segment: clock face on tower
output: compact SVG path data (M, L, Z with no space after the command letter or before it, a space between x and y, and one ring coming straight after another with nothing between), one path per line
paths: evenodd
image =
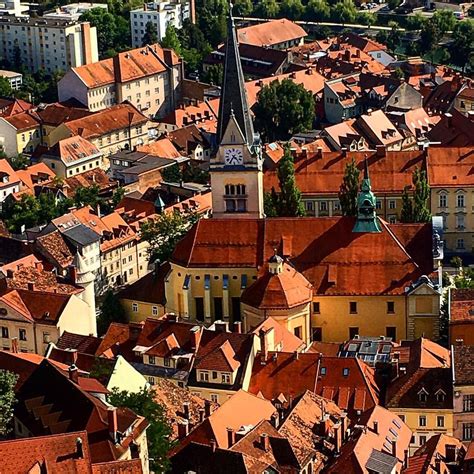
M243 163L243 153L241 149L239 148L227 148L224 152L224 161L225 165L242 165Z

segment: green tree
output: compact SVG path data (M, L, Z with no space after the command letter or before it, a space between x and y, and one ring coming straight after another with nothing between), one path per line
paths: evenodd
M124 309L118 297L114 294L112 290L106 292L100 308L100 313L97 321L98 333L101 335L106 334L105 333L112 322L127 323L128 319Z
M251 14L253 10L253 4L251 0L236 0L233 2L234 8L234 12L233 10L234 15L239 16L247 16Z
M357 16L356 21L361 24L366 25L370 27L376 23L376 17L374 13L369 12L365 11L367 12L363 12L357 13Z
M453 31L457 22L456 18L454 14L453 10L447 9L442 9L440 10L436 10L431 19L437 26L441 34L443 35L450 31Z
M302 0L282 0L280 3L280 13L285 17L292 20L298 20L302 19L305 11L305 7L301 1Z
M406 24L406 28L409 30L420 30L423 26L424 24L427 20L425 16L424 16L419 12L418 11L415 15L409 16L407 18Z
M390 32L388 34L386 40L386 44L388 48L392 51L395 51L397 47L398 47L400 43L401 35L398 23L394 21L389 21L387 26L391 28Z
M223 64L213 64L209 66L208 66L206 71L205 71L203 79L205 83L211 84L218 85L222 84L223 76Z
M261 131L266 141L282 140L286 140L294 134L312 128L313 122L315 115L315 105L313 96L311 92L306 90L303 85L297 84L288 78L281 81L273 81L269 84L262 87L258 93L257 102L254 107L255 118L257 129Z
M186 214L178 212L164 212L155 219L145 222L141 226L141 238L149 243L148 253L150 262L153 262L157 260L162 263L169 260L178 242L186 233L191 225L195 223L199 217L197 214L191 212Z
M166 182L179 183L182 179L183 178L182 173L178 165L174 164L170 166L165 168L161 171L161 175L162 179Z
M300 192L296 184L293 155L289 143L287 143L284 148L284 152L283 156L278 163L277 172L279 183L279 192L275 207L277 215L280 217L297 217L306 215Z
M357 199L359 191L360 171L357 166L354 157L350 162L346 164L342 183L341 184L339 192L339 198L342 214L346 216L357 216Z
M467 19L462 21L458 21L453 31L452 38L452 44L450 49L452 61L458 66L463 68L464 72L472 59L474 48L474 20L470 19Z
M149 20L146 24L145 29L145 33L142 39L142 44L143 46L156 44L158 41L158 34L157 29L154 23L150 21ZM167 29L166 33L168 33L168 29L173 25L169 25Z
M98 185L94 185L86 187L79 187L76 191L74 198L76 206L79 207L90 206L95 209L100 202L99 193L100 189Z
M119 186L118 188L114 190L112 197L112 201L111 203L114 209L120 202L121 202L125 194L125 190L123 187Z
M31 163L28 157L27 156L20 153L18 155L8 158L8 161L14 170L22 170L27 168Z
M255 11L256 16L264 18L275 18L279 15L280 9L279 3L275 0L264 0L257 3Z
M29 228L35 226L38 222L40 207L38 202L33 195L25 194L24 193L18 201L9 201L5 203L2 212L3 217L10 231L18 233L22 227Z
M13 93L9 80L5 77L0 77L0 96L3 97L12 97Z
M0 436L4 437L12 430L13 411L16 400L14 389L18 378L16 374L6 370L0 369Z
M413 195L409 196L409 188L405 187L402 197L401 223L402 222L425 223L430 221L431 215L428 203L429 200L430 190L427 180L425 171L415 167L412 177L413 189Z
M162 47L167 48L173 49L177 54L182 54L182 49L180 41L175 27L171 23L167 28L164 36L161 42Z
M419 48L421 53L425 54L433 51L436 47L441 38L442 34L437 23L432 18L425 22L420 33Z
M329 19L330 15L330 6L326 0L309 0L306 9L306 18L310 21L324 21Z
M152 390L144 388L139 393L133 393L114 389L107 399L113 406L122 407L126 407L132 410L137 414L144 417L150 425L147 430L147 437L150 462L150 466L153 471L162 473L168 471L169 467L169 462L168 453L174 444L171 442L172 430L166 419L164 408L156 402L156 393Z
M343 25L347 23L352 23L355 21L357 14L357 8L352 0L341 0L336 3L331 10L331 18L336 22L342 23Z
M388 0L387 3L387 4L390 9L391 10L393 10L399 7L402 2L402 0Z
M227 34L227 22L228 4L226 0L203 0L201 7L198 9L199 13L198 18L199 28L203 33L206 39L212 47L214 47L223 42Z
M278 195L276 192L274 187L272 187L271 192L264 192L264 212L266 217L278 217L278 212L277 208L278 204Z

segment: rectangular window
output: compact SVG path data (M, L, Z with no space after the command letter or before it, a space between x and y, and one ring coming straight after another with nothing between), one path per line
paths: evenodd
M444 416L437 416L437 427L444 427L445 423L444 425Z
M200 381L207 382L209 381L209 373L207 372L202 372L201 370L200 375Z
M474 423L463 423L462 428L462 440L465 441L471 441L474 437Z
M458 194L457 197L457 206L458 208L462 208L465 207L465 199L464 194Z
M301 339L302 337L302 326L299 326L294 328L294 335L299 338Z
M470 394L468 395L464 395L463 398L463 412L474 412L474 394Z
M1 330L2 338L7 339L9 338L9 332L8 327L2 327Z
M222 373L222 383L229 384L231 383L231 379L230 374L228 374L224 373L223 375Z
M387 313L389 314L393 314L395 311L395 305L393 301L388 301L387 304Z
M386 336L390 338L391 338L392 341L396 341L396 327L386 327Z
M43 332L43 343L48 344L50 341L50 334L46 332Z
M376 200L376 209L380 210L382 208L382 204L381 200Z
M132 303L132 311L134 312L138 312L138 304L136 303Z
M349 330L349 339L353 339L357 336L359 335L359 328L357 327L350 327Z
M357 302L349 302L349 310L350 314L357 314Z
M22 341L26 341L27 339L26 334L26 330L24 329L19 329L19 340Z
M447 196L446 194L443 194L439 195L439 207L442 208L446 208L447 206Z
M420 446L424 445L426 442L426 436L420 436L419 438L419 442Z
M214 319L217 320L221 320L223 317L223 302L222 297L214 297Z
M393 209L392 210L396 208L396 201L394 200L389 200L389 209Z
M426 427L426 416L422 415L420 415L419 418L419 426L422 427Z
M327 202L325 201L321 201L319 204L319 210L323 212L327 211Z
M322 328L320 327L313 327L312 332L312 340L314 341L321 342L322 340Z
M320 302L313 302L313 313L318 314L320 314Z
M210 398L213 403L218 403L218 395L216 394L210 394Z
M196 310L195 315L196 313L196 319L199 321L204 321L204 301L202 297L195 297L195 304Z
M171 360L168 358L164 358L164 366L166 367L170 367L171 365Z
M157 306L153 306L152 309L152 314L153 316L157 316L158 314L158 308Z
M155 356L149 356L149 364L152 365L156 365L156 360Z
M217 371L213 371L212 373L212 377L213 379L217 379L218 377L218 373Z

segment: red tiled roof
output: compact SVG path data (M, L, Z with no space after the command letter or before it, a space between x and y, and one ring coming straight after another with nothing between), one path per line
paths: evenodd
M455 109L452 109L449 114L443 115L435 126L428 132L427 136L431 142L437 143L437 142L444 146L469 147L474 145L474 115L470 114L466 116Z
M285 18L284 19L273 20L243 28L237 30L238 42L241 43L250 44L258 46L270 46L303 38L308 35L302 27L291 21Z
M33 165L32 165L23 170L17 170L16 173L18 177L21 181L23 186L27 188L32 190L37 183L39 182L43 183L51 181L56 175L46 164L42 163L38 163Z
M121 460L113 461L102 463L97 463L92 465L92 474L141 474L143 473L141 460L139 459Z
M474 322L474 290L470 289L460 289L450 288L450 323L467 322Z
M137 146L137 151L147 153L163 158L181 158L182 156L173 143L169 138L162 138L158 140L138 147Z
M241 302L249 305L255 308L271 310L272 309L290 309L311 302L313 293L311 285L305 277L294 268L287 263L283 263L282 272L273 274L266 268L263 274L254 283L244 290L241 296Z
M62 123L91 115L93 114L86 108L73 107L57 102L56 103L46 104L46 107L40 107L35 109L35 115L40 118L42 124L50 126L58 126Z
M464 345L460 346L454 346L453 351L454 380L455 385L474 385L474 371L472 370L474 366L474 345Z
M62 269L65 269L72 264L74 258L70 250L59 231L56 230L37 238L35 243L40 253L41 253L55 265Z
M32 129L40 126L40 121L29 112L25 112L3 118L10 124L18 131L24 131Z
M391 226L382 221L382 233L353 234L354 218L342 217L338 218L278 218L262 220L214 219L201 219L178 244L172 258L174 262L187 267L211 268L220 267L255 268L267 261L277 247L279 254L285 256L297 270L301 272L312 285L316 294L330 295L343 294L404 294L406 286L421 276L432 272L431 246L426 245L427 235L431 235L430 225L418 225L413 227L408 245L410 252L403 246L404 242L394 233ZM328 275L329 270L333 273L329 282Z
M471 186L474 184L474 149L471 147L462 148L448 147L444 148L438 147L429 147L427 159L428 181L431 187L448 187Z
M55 145L46 152L43 156L52 156L59 159L67 166L72 164L87 157L91 158L96 155L99 156L100 152L97 147L87 140L81 137L75 135L58 141Z
M142 125L148 122L148 118L132 105L126 102L121 104L115 105L86 117L66 122L65 125L74 135L79 135L84 138L89 139L93 139L112 132L116 130L128 129L128 127L133 126ZM132 117L130 122L129 114Z
M34 108L33 104L20 99L12 99L0 98L0 117L6 117L20 113L25 112L33 108Z
M304 342L282 324L279 323L271 317L267 317L258 327L253 330L253 334L259 335L261 330L268 331L272 329L273 333L274 346L280 351L285 352L292 352L301 350L305 346Z
M0 159L0 175L4 175L8 176L8 180L5 184L3 181L0 181L0 188L4 187L5 186L11 186L20 181L20 177L18 176L17 172L13 170L13 169L9 163L6 159Z
M86 431L77 431L69 433L48 435L15 440L1 441L0 446L1 470L3 474L16 474L34 472L45 472L91 474L91 455ZM79 439L81 442L83 457L77 456L77 444Z

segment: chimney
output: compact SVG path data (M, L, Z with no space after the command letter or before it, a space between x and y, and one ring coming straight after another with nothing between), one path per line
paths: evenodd
M453 126L452 125L452 114L450 113L445 113L446 120L448 128L449 127Z
M392 456L396 458L397 458L397 440L395 439L393 439L392 444Z
M266 452L268 452L270 448L270 443L268 434L264 433L263 432L260 436L260 442L262 449Z
M205 414L205 418L208 418L211 414L211 402L209 400L205 400L205 405L204 410Z
M70 380L76 384L78 384L79 383L78 378L79 378L78 374L78 370L77 366L73 364L74 365L69 366L68 370L69 378Z
M409 452L408 450L404 450L404 467L406 470L409 466Z
M279 425L279 416L277 412L276 412L272 414L271 419L271 423L274 427L274 428L278 429Z
M190 418L190 403L188 402L183 402L183 408L184 418L187 420L191 419Z
M456 446L454 445L447 444L446 447L445 459L448 463L457 461L456 460Z
M81 459L84 457L83 448L83 443L81 438L77 436L76 441L76 458Z
M298 360L299 359L299 355L298 351L294 351L293 354L293 358L294 360Z
M199 343L200 333L200 327L198 326L194 326L191 330L191 349L194 351L196 351L198 347Z
M241 321L237 321L235 322L234 323L234 332L239 334L242 333L242 323Z
M344 51L344 57L346 61L350 62L351 58L351 53L350 49L348 49Z
M199 421L201 424L204 420L205 416L205 410L202 408L200 408L199 411Z
M210 443L211 449L213 453L215 453L217 446L216 440L212 439L211 438Z
M317 149L317 155L316 155L318 159L322 158L322 147L318 146Z
M12 338L11 352L14 353L19 353L18 340L18 339L19 338L16 337Z
M347 149L346 147L342 147L341 150L342 156L345 157L347 156Z
M259 332L260 343L261 347L261 363L265 363L268 357L268 348L266 338L266 334L264 329L261 329Z
M435 460L435 472L439 474L441 473L441 460L437 457Z
M8 269L6 273L7 273L7 278L13 278L14 274L13 270L12 269Z
M383 145L376 145L376 156L380 158L381 157L385 157L386 155L386 147Z
M33 282L28 282L27 285L28 290L30 291L34 291L35 287L35 286Z
M235 443L235 432L233 428L229 427L227 427L227 434L228 444L228 448L232 447Z
M117 411L116 407L109 407L107 412L108 418L108 425L109 433L112 439L114 444L118 444L118 428Z
M78 135L82 137L82 136L84 132L84 128L80 127L78 129Z
M218 332L228 332L228 323L224 321L220 320L216 320L214 324L215 324L215 331Z
M378 434L378 421L374 421L373 424L373 432L376 434Z
M339 454L341 446L341 439L340 428L339 426L335 426L334 429L335 448L335 454Z
M185 438L189 433L189 424L188 420L178 421L178 438L181 439Z

